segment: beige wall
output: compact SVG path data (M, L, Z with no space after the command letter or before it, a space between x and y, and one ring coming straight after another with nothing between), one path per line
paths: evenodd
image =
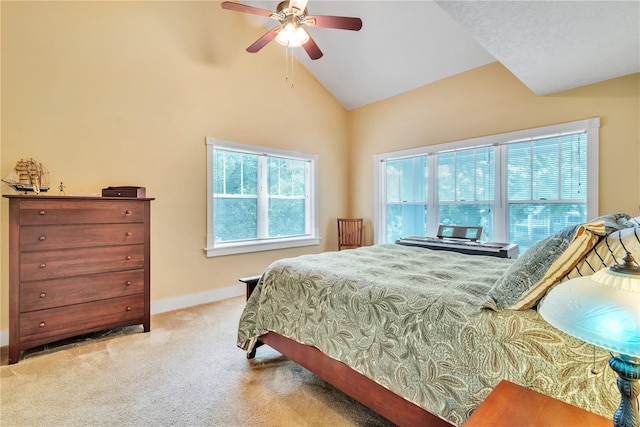
M349 214L365 217L370 222L372 215L372 155L378 153L600 116L602 120L600 150L600 212L635 210L640 200L639 74L545 97L536 97L499 64L492 64L348 113L301 65L295 65L295 89L284 86L284 50L274 42L254 56L243 50L266 31L248 16L221 10L217 2L15 2L0 1L2 46L1 176L5 176L20 157L34 157L50 168L53 185L64 180L68 194L98 193L107 185L143 185L155 200L152 207L152 300L158 301L237 285L238 276L257 274L274 259L335 249L335 217ZM205 195L206 175L205 136L319 154L321 246L206 259L203 250L206 232ZM7 200L2 198L2 265L0 296L0 330L7 330ZM2 193L13 193L3 183ZM373 240L368 227L367 240Z
M394 97L350 112L349 123L351 149L353 153L351 167L351 214L373 220L373 196L372 189L373 167L372 158L374 154L430 145L596 117L601 117L599 157L599 213L621 211L637 214L640 201L640 74L636 74L543 97L536 96L500 64L496 62L440 81Z
M50 169L54 195L61 180L67 187L67 194L99 193L107 185L144 185L152 201L152 301L237 285L239 277L258 274L274 259L333 249L337 244L335 218L347 212L347 111L299 63L294 68L294 89L284 85L285 61L284 48L274 42L255 55L243 50L266 31L249 16L222 10L217 2L2 2L2 115L1 176L5 176L19 158L34 157ZM212 258L204 256L206 229L206 136L240 142L319 154L319 221L321 246ZM7 199L2 199L2 245L1 330L8 328ZM3 194L13 194L13 190L1 183Z

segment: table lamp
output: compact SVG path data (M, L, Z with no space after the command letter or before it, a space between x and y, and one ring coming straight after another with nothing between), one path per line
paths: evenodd
M591 276L584 276L564 282L551 289L540 305L538 311L545 320L555 327L572 336L610 351L609 367L618 374L617 386L621 394L621 402L613 417L614 427L640 427L639 411L640 377L640 270L631 253L627 252L623 263L600 270Z

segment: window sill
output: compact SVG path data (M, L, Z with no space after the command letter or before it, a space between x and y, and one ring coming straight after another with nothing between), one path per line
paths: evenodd
M207 257L212 257L246 253L273 250L297 247L320 245L320 239L315 237L305 237L282 239L272 239L261 241L237 242L224 244L217 247L208 247L204 249L206 253Z

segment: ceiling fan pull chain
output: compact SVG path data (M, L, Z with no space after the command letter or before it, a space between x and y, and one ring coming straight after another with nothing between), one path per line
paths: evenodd
M290 58L291 76L291 88L295 87L294 86L294 79L293 72L294 68L293 51L291 48L287 48L290 50Z
M292 89L294 85L293 74L293 60L292 49L288 47L285 47L285 84L288 85L290 81L290 86Z
M288 83L289 78L289 74L288 69L289 71L288 58L288 49L289 48L285 47L285 85L289 84Z

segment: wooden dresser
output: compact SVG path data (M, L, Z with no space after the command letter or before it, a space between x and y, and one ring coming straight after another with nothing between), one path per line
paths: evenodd
M69 337L121 326L142 324L145 332L150 331L150 206L151 198L89 197L73 197L33 195L5 195L9 201L9 364L16 363L24 350Z

